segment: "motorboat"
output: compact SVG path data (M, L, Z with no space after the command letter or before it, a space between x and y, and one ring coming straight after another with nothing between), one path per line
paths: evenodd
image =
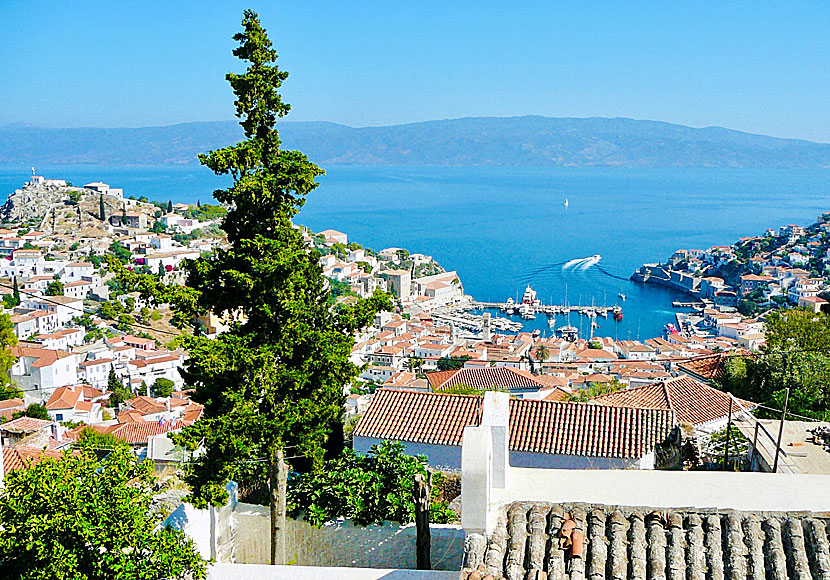
M527 305L533 304L536 300L537 293L528 285L522 297L521 304L529 304Z

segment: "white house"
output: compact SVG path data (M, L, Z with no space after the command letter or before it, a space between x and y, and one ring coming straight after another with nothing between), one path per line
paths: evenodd
M11 369L10 376L24 392L28 402L47 400L53 391L60 387L78 383L77 369L78 365L78 355L65 351L18 345L13 348L13 353L17 360Z
M76 280L78 281L71 282L64 285L64 295L75 299L86 300L92 292L93 288L92 282L85 280Z
M83 422L88 424L100 422L102 418L102 403L110 394L84 385L72 385L58 388L54 391L46 404L46 408L52 420L60 422L65 421Z
M79 364L79 368L81 375L81 379L88 384L98 388L106 388L108 381L110 371L114 366L115 361L111 358L102 358L100 359L93 359L87 360Z
M61 274L61 281L65 283L69 283L81 280L85 277L92 277L95 273L95 269L93 264L88 262L71 262L65 266Z

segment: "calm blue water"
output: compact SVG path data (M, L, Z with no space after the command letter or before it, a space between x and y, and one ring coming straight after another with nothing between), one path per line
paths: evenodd
M643 262L666 258L674 249L732 243L740 236L760 234L765 228L790 223L807 225L822 211L830 210L830 170L638 169L586 168L480 168L331 166L297 220L316 231L331 228L347 232L351 239L376 250L395 245L431 255L446 268L458 270L467 292L481 300L501 301L521 293L529 283L544 302L564 302L566 290L570 304L614 304L620 291L627 295L623 322L601 319L598 334L621 339L661 335L663 325L674 318L671 301L680 295L655 287L645 287L629 282L627 277ZM77 184L100 179L139 197L188 202L209 201L213 190L229 182L200 167L146 167L38 166L38 174L67 179ZM0 168L0 197L4 197L28 178L30 167ZM586 269L562 268L568 260L601 254L600 264ZM542 316L527 327L547 330L547 320ZM571 323L579 327L580 317L572 315Z

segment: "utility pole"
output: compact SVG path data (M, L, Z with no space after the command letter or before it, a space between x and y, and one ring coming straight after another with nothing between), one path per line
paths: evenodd
M272 453L270 467L270 496L271 544L271 565L284 565L286 561L286 505L287 483L287 467L284 460L284 449L280 447Z
M729 454L730 434L732 419L733 404L733 400L731 394L729 396L729 410L727 427L726 432L726 442L724 453L723 470L727 469L729 458Z
M787 410L790 388L787 388L785 394L785 399L782 413L780 422L778 438L777 442L773 468L773 473L777 473L777 470L783 432L785 418Z
M429 525L429 503L431 495L431 475L415 474L414 497L416 532L416 568L419 570L431 570L431 537Z

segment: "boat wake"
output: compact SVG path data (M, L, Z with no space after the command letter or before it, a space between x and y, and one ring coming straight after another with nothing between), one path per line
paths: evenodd
M598 264L601 259L601 255L595 255L590 257L575 259L571 260L565 263L562 267L563 270L573 269L582 271L586 270L595 265Z
M619 280L628 282L630 278L623 277L610 272L601 266L598 266L597 269L604 274L612 278L618 279Z

